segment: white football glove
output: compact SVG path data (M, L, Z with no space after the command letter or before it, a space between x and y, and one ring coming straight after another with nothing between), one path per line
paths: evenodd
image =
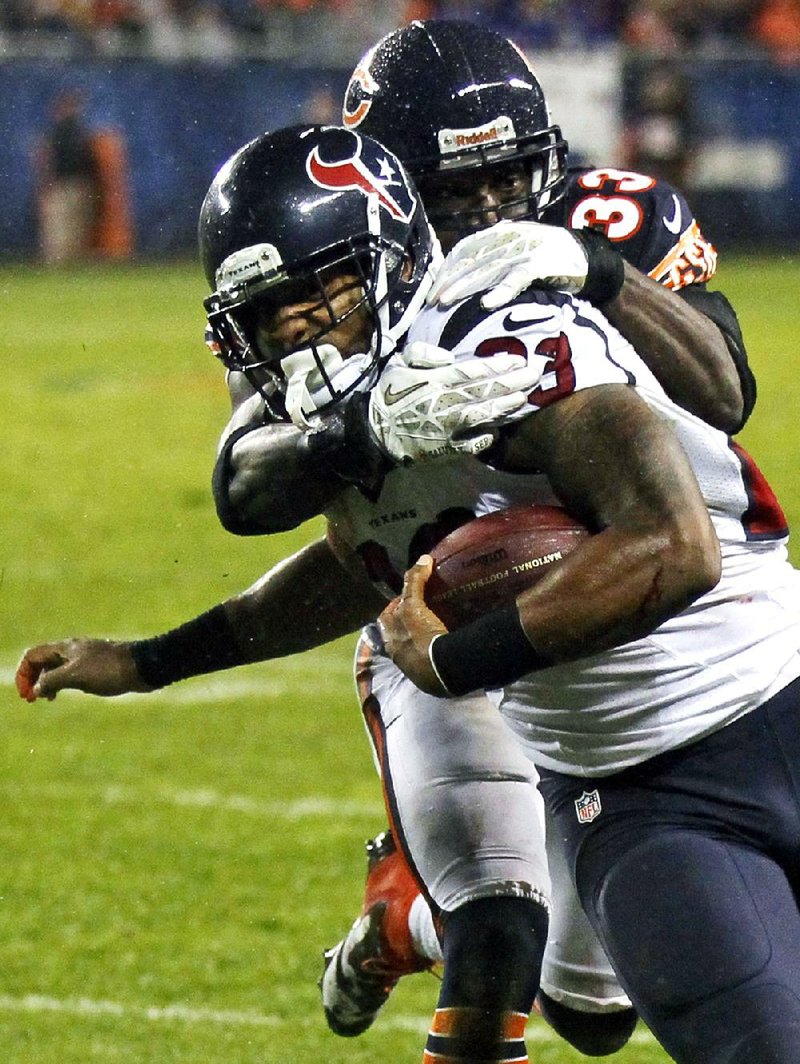
M401 355L394 355L371 393L369 405L369 425L385 451L398 462L456 454L477 455L495 443L498 425L509 420L526 406L528 395L539 382L542 370L520 362L519 357L506 354L456 361L452 353L427 343L418 341L408 345Z
M287 412L295 426L305 431L315 427L311 419L319 407L329 402L335 397L336 391L345 392L364 370L370 359L369 354L356 354L345 360L333 344L320 344L316 349L316 356L310 348L301 349L283 358L280 364L287 381L285 401ZM321 371L320 364L324 367L328 379L335 390L333 395L329 390Z
M534 283L573 294L584 288L588 270L588 256L579 240L567 229L535 222L506 220L461 240L447 257L427 298L428 304L448 307L466 298L485 292L480 304L488 311L505 305Z

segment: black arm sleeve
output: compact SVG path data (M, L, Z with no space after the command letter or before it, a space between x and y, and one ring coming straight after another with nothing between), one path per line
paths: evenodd
M742 419L737 431L743 427L751 415L757 396L756 380L750 368L743 337L736 313L727 298L720 291L710 291L699 285L691 285L678 290L678 294L717 325L723 335L739 376L742 392L743 408Z
M240 427L229 435L217 457L212 476L212 490L218 517L224 529L236 535L253 535L264 534L265 530L261 525L241 517L231 503L229 493L229 488L231 477L231 453L237 441L250 432L262 427L264 423L261 418Z
M351 484L373 501L379 495L385 476L395 464L382 450L370 430L368 418L368 394L355 393L320 420L315 431L298 434L296 442L283 451L283 457L276 451L261 488L270 486L270 508L274 513L261 519L246 516L231 500L230 487L233 476L232 453L236 443L249 433L265 426L260 417L240 427L228 436L217 457L212 478L212 489L219 520L226 530L237 535L255 535L286 530L320 513L334 491ZM286 518L286 524L276 519L279 512ZM289 499L294 499L294 509L289 506ZM295 482L298 490L291 490Z

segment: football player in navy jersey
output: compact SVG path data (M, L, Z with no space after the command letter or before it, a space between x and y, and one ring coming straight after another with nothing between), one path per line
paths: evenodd
M213 292L206 305L221 356L282 422L296 454L329 455L343 419L353 450L368 447L348 422L352 416L397 447L408 425L387 416L411 359L449 351L445 374L469 376L481 356L506 358L504 376L527 371L523 400L502 413L502 447L464 452L457 432L447 454L389 466L365 484L334 454L322 502L331 535L278 567L250 591L162 636L130 643L74 640L34 647L17 670L19 693L30 701L71 687L106 695L158 687L190 675L296 652L351 630L377 613L379 600L404 587L362 636L356 665L364 712L380 760L391 823L440 917L445 963L439 1001L422 1059L451 1062L525 1061L524 1027L538 981L549 899L533 762L539 766L553 824L586 912L608 948L627 993L678 1064L794 1064L800 1029L800 920L796 899L800 698L800 575L787 563L785 518L753 461L724 434L673 403L634 349L590 303L565 293L533 289L503 308L487 312L476 299L418 311L435 269L436 242L398 160L376 142L347 130L303 127L257 138L228 161L212 184L200 219L204 261ZM595 533L518 600L450 633L421 599L431 562L419 549L472 515L536 501L565 504Z
M729 434L739 430L751 411L755 396L736 318L724 295L706 290L716 268L716 252L703 235L682 192L655 178L607 166L571 168L560 127L552 124L544 95L530 63L513 43L485 27L455 20L416 21L382 38L359 62L347 87L343 109L343 124L378 139L402 159L415 181L445 252L458 240L503 219L527 218L551 228L529 227L528 236L509 249L507 239L486 234L473 245L490 269L476 272L473 285L452 290L457 298L491 286L509 265L519 266L519 284L537 282L575 290L596 304L646 358L677 402ZM470 259L470 249L462 246L459 262ZM665 289L682 293L674 300Z

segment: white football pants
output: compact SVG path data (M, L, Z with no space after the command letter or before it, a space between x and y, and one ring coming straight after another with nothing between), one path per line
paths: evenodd
M535 767L524 754L496 708L483 694L441 700L420 692L383 652L377 627L367 626L356 651L356 681L364 718L381 778L391 826L436 907L448 912L472 900L492 896L528 896L550 908L550 922L541 980L542 989L560 1003L584 1011L603 1011L631 1007L619 985L604 951L581 908L557 840L545 838L545 812Z

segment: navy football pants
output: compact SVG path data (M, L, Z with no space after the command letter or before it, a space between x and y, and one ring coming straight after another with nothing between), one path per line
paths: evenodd
M702 740L607 778L582 779L542 770L540 787L565 845L582 904L604 942L622 984L640 1014L678 1064L800 1064L800 680L746 717ZM575 804L582 794L596 790L601 810L589 824L579 821Z

